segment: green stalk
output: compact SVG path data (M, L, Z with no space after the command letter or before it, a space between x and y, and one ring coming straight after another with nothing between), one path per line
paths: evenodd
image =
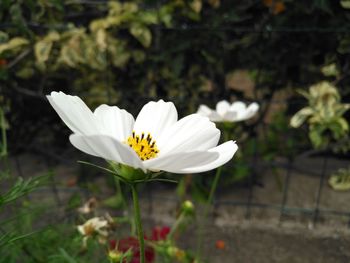
M204 209L203 216L203 220L207 219L209 211L209 209L211 206L213 202L214 196L221 176L222 170L222 166L220 166L217 170L210 190L206 205ZM203 223L199 223L198 235L197 242L197 252L196 250L197 257L199 260L201 254L203 239L204 225ZM231 126L227 125L226 126L224 122L223 132L224 142L228 140L230 136L230 130Z
M220 166L217 170L215 175L214 180L211 187L207 202L207 205L212 205L213 200L215 192L216 192L217 187L219 180L220 179L222 170L222 166ZM206 208L206 213L207 213L208 208L207 210ZM207 214L205 214L205 218L207 215Z
M137 231L139 241L140 253L140 263L145 263L145 251L144 238L142 224L141 220L140 211L139 200L137 191L136 186L135 184L131 184L132 193L133 199L134 211L134 215L135 223Z
M217 170L215 176L207 201L207 202L204 209L203 216L203 220L206 220L208 216L209 210L209 209L212 205L213 200L221 174L222 170L222 166L220 166ZM196 255L197 253L197 258L200 259L202 249L204 230L204 224L203 222L199 222L198 234L197 241L197 248Z
M214 195L216 191L220 177L221 177L222 169L223 166L220 166L217 170L215 175L214 180L211 187L207 202L208 205L211 205L213 201ZM230 134L230 129L225 127L224 127L223 133L224 141L225 142L229 140ZM206 218L208 210L208 209L207 208L204 215Z
M172 227L170 233L168 235L167 239L172 240L174 235L185 218L184 213L185 212L182 212Z
M120 179L114 176L114 179L117 193L116 191L116 198L119 202L119 199L122 205L122 208L125 209L127 207L126 202L124 198L124 196L122 191Z

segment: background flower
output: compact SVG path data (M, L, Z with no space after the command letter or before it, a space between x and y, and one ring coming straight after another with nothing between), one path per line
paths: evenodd
M238 101L231 104L223 99L222 101L218 102L216 106L216 110L212 110L212 109L205 105L200 105L200 106L197 112L200 115L208 117L211 121L218 122L235 122L247 120L253 117L257 113L259 109L259 105L255 102L252 103L247 106L244 102Z

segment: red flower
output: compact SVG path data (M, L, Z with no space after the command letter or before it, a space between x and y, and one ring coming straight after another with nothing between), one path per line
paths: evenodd
M152 236L151 240L156 241L165 240L170 232L170 227L164 226L166 227L162 227L156 226L158 227L154 227L152 231Z
M140 253L139 242L137 238L133 237L129 237L122 239L119 241L117 249L120 251L124 253L128 251L130 248L133 253L133 257L130 263L140 263ZM145 248L145 253L146 263L153 263L155 259L155 253L152 247L150 247L146 245Z
M116 248L117 242L115 239L113 239L109 241L109 246L110 250L114 250Z
M116 249L121 252L125 253L130 249L131 249L133 256L132 261L131 259L130 263L140 263L140 258L139 260L140 255L139 242L137 238L133 237L129 237L122 239L118 242L114 239L110 240L109 243L110 250L112 250ZM154 227L152 231L152 235L150 239L145 236L146 241L147 240L156 241L165 240L170 232L170 227L164 226L166 227L162 227L156 226L158 227ZM153 248L149 246L145 245L145 253L146 263L153 263L155 259L155 252Z

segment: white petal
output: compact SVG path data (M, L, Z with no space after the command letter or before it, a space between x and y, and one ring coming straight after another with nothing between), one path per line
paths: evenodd
M141 110L137 117L135 122L134 129L136 134L141 134L143 131L145 134L150 133L152 137L156 139L160 137L163 131L164 131L173 124L177 121L178 116L176 108L172 102L164 102L162 99L157 102L152 101L146 104Z
M109 106L104 104L95 109L94 114L100 121L102 126L101 133L108 135L119 140L119 141L123 141L127 139L127 137L131 134L134 123L134 119L132 115L126 111L122 109L120 109L116 106Z
M186 152L195 151L206 150L213 147L217 145L220 135L220 131L216 128L214 123L210 121L207 117L204 117L198 114L193 114L185 117L181 119L170 127L156 142L158 147L160 151L159 155L165 155L169 153Z
M180 153L170 154L162 157L158 157L150 160L144 161L144 165L147 169L152 170L161 170L169 172L178 173L186 173L185 169L190 168L194 166L204 166L208 163L210 163L218 159L219 155L217 152L207 152L193 151L195 152L184 153Z
M213 110L208 107L209 106L204 105L200 105L197 111L197 114L199 114L203 116L209 117L209 116Z
M232 105L231 105L229 110L231 111L238 112L245 112L246 108L246 104L245 103L240 101L235 101L237 102L232 103Z
M76 96L67 95L62 92L53 92L47 97L50 103L55 110L63 121L74 133L83 134L98 134L98 124L92 112L80 98Z
M84 225L79 225L78 224L77 229L82 235L85 235L86 234L85 231Z
M236 117L235 121L242 121L247 120L251 118L255 115L259 108L259 105L256 103L252 103L246 108L245 109L238 112L238 116Z
M219 115L224 116L227 111L229 110L230 106L229 102L224 100L219 102L218 102L216 106L216 110Z
M208 106L204 105L200 105L199 110L198 108L197 114L208 117L211 121L218 122L222 121L223 119L217 112L209 108Z
M218 153L219 157L213 161L207 163L203 165L194 166L177 171L177 173L198 173L211 170L216 168L224 164L230 160L231 160L233 156L236 152L238 148L237 144L233 141L228 141L216 147L209 150L208 152L213 153Z
M227 111L223 117L224 121L233 122L237 120L238 115L236 111L229 111L231 110Z
M251 118L258 112L259 108L259 104L255 102L251 103L247 108L247 119Z
M141 170L146 171L140 159L134 150L125 144L109 136L103 135L93 135L87 136L72 134L69 138L71 143L77 148L85 153L123 164L128 165L137 169L138 168L143 169Z

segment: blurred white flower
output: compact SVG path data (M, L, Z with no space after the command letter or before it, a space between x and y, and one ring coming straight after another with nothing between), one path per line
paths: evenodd
M62 92L52 92L48 99L51 104L63 121L73 132L69 139L73 145L83 152L132 167L141 169L145 172L162 170L175 173L197 173L210 170L222 165L230 160L238 149L235 141L228 141L218 146L220 132L209 119L198 114L193 114L178 120L177 111L173 103L160 100L156 102L152 101L143 106L136 119L128 112L115 106L101 105L93 113L79 97L67 95Z
M77 228L80 233L83 237L83 245L86 246L87 239L93 237L97 236L99 240L102 244L103 243L105 242L108 235L107 226L108 228L109 223L107 220L101 217L95 217L88 220L82 225L78 225Z
M223 101L218 102L216 106L216 110L214 110L205 105L200 105L200 106L197 112L200 115L208 117L211 121L218 122L235 122L247 120L251 118L258 112L259 108L258 103L254 102L247 106L244 102L238 101L231 104L227 101L223 100Z
M80 207L77 209L79 213L83 214L87 214L93 212L95 209L97 205L97 199L94 197L91 198Z

